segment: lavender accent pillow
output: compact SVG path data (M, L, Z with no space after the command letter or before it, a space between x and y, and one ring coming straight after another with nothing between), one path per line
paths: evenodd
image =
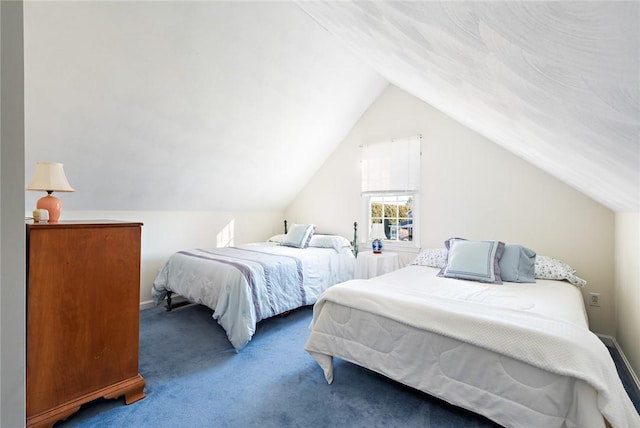
M499 261L502 255L504 248L504 243L500 241L470 241L458 238L452 238L444 242L448 249L448 255L447 264L438 274L438 276L460 279L472 280L482 282L502 284L500 273Z

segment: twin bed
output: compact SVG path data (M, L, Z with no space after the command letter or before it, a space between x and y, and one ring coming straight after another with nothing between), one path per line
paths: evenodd
M622 385L606 346L590 331L580 288L586 284L567 264L539 255L524 247L495 241L468 241L454 237L446 242L446 248L422 251L411 266L368 280L354 280L355 260L352 243L357 243L357 227L354 223L354 241L335 235L315 235L306 225L293 225L297 232L274 236L268 242L216 249L180 251L171 257L154 282L153 295L158 303L174 292L214 310L213 316L226 331L232 345L239 350L250 341L259 320L315 303L306 350L321 366L328 384L334 381L333 357L340 358L479 414L507 427L640 427L640 419ZM306 226L303 234L298 226Z
M355 258L352 242L339 235L316 234L314 224L293 224L289 230L285 221L285 234L273 236L266 242L246 244L233 247L183 250L173 254L165 264L154 281L152 295L157 304L167 298L167 309L173 308L171 297L174 292L190 302L206 305L214 311L213 317L224 328L231 344L239 351L251 340L259 321L300 307L314 304L321 293L330 286L354 278ZM354 237L357 238L357 225L354 223Z

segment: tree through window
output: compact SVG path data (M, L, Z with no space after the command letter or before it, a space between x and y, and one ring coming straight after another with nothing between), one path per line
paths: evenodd
M371 196L369 206L370 207L369 214L370 224L372 225L371 230L381 230L384 235L383 239L398 241L413 241L413 207L414 195L386 195ZM372 226L375 224L380 224L383 228Z

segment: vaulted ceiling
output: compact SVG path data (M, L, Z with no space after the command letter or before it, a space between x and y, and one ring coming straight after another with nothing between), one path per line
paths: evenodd
M640 2L571 2L567 1L535 2L431 2L353 2L315 1L299 3L319 23L347 43L349 47L389 81L442 111L521 157L616 211L640 211Z
M640 10L638 2L265 2L25 2L26 182L30 178L37 160L63 161L71 184L79 191L65 198L66 210L268 210L285 208L389 82L399 87L616 211L640 211ZM25 202L31 208L37 195Z

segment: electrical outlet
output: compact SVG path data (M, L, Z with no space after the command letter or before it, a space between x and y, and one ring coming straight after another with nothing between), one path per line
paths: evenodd
M600 293L591 292L590 294L589 292L589 304L590 306L599 307L600 305L600 300L599 302L600 294Z

